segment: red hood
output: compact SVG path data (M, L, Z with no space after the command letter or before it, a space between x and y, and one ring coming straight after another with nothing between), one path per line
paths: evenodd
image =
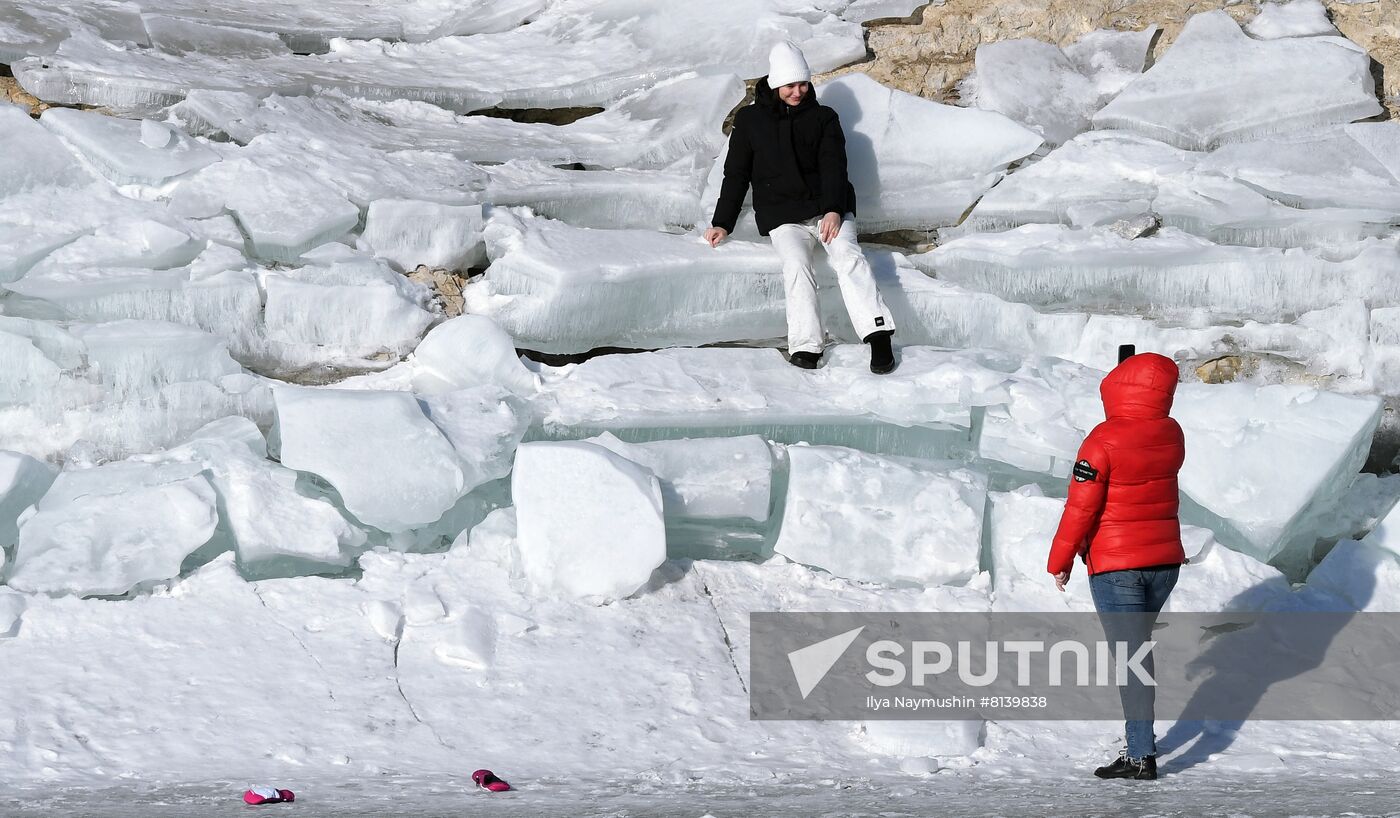
M1179 376L1177 365L1170 359L1157 353L1143 353L1129 357L1110 372L1101 383L1100 390L1107 417L1141 419L1164 418L1169 414Z

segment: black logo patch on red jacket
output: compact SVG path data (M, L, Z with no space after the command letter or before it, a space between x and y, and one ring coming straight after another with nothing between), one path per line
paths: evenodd
M1075 464L1072 472L1075 482L1091 482L1095 481L1100 473L1088 461L1082 459Z

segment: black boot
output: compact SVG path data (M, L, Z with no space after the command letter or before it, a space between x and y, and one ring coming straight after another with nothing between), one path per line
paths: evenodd
M1115 761L1107 765L1097 768L1094 773L1097 777L1105 779L1119 778L1141 780L1155 780L1157 776L1156 761L1154 756L1145 756L1141 759L1135 760L1128 757L1125 749Z
M789 359L790 363L800 368L807 369L817 369L822 354L818 352L799 351L790 354Z
M877 374L886 374L893 371L896 367L891 341L893 334L893 330L883 330L872 333L864 338L864 342L868 344L871 352L870 365L871 372Z

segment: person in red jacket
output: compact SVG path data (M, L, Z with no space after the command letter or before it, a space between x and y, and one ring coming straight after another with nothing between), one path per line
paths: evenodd
M1047 567L1061 592L1070 576L1076 555L1084 560L1096 609L1104 613L1138 613L1140 617L1102 617L1109 642L1126 641L1130 656L1150 634L1151 627L1177 581L1179 566L1186 561L1180 537L1178 474L1184 460L1184 438L1181 428L1169 415L1178 379L1178 368L1169 358L1151 352L1127 357L1103 379L1100 389L1107 419L1091 431L1080 448L1072 472L1066 505L1050 549ZM1130 673L1129 684L1120 688L1126 719L1126 748L1117 760L1094 771L1101 778L1156 779L1155 740L1152 728L1153 688L1139 684ZM1150 653L1142 666L1153 673Z

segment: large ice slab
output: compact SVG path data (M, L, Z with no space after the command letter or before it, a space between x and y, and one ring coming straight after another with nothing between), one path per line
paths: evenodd
M80 33L92 33L114 43L148 44L147 32L139 15L140 9L134 4L122 2L103 2L56 0L13 0L0 9L0 63L12 63L27 56L52 54L68 36Z
M685 75L621 97L601 112L564 125L522 122L492 117L459 115L431 104L403 99L369 100L334 91L308 97L272 95L264 98L238 91L196 91L174 108L175 116L201 132L225 134L244 144L261 134L276 133L303 139L334 139L340 144L355 144L384 151L438 151L471 161L493 163L522 160L604 167L661 168L692 154L715 155L724 141L720 123L744 96L743 84L733 75Z
M181 55L196 53L214 56L245 57L261 57L292 54L291 50L281 38L272 32L217 24L162 14L143 14L141 18L153 47L168 54Z
M216 494L197 466L158 466L124 461L85 470L63 472L20 526L18 547L6 582L20 591L93 595L124 594L140 584L177 577L185 560L213 537L218 520Z
M186 443L159 453L136 458L149 463L185 463L197 465L218 494L220 513L234 542L240 563L256 571L288 566L299 571L348 566L356 548L366 541L365 533L345 519L335 507L324 499L306 496L297 490L297 472L266 459L266 443L256 425L246 418L231 417L218 420L197 430Z
M1043 306L1073 305L1079 308L1118 312L1129 310L1158 315L1184 315L1191 310L1218 317L1288 320L1300 313L1361 298L1376 306L1396 306L1398 293L1391 284L1400 268L1400 251L1394 239L1362 241L1349 255L1335 261L1324 252L1219 245L1168 227L1149 237L1127 240L1104 228L1076 229L1060 225L1031 224L1001 233L968 235L909 259L916 267L940 278L1016 301Z
M659 480L666 517L703 519L744 518L760 522L768 519L772 497L773 455L765 441L757 435L729 438L662 440L645 443L628 443L607 432L585 441L607 449L650 470Z
M923 347L902 347L900 368L890 376L871 376L864 346L831 347L821 368L809 372L789 365L776 350L731 348L671 349L653 353L599 356L573 367L544 373L545 393L537 403L543 436L572 439L608 429L630 443L678 437L718 437L757 433L777 442L846 445L872 452L931 458L972 457L980 443L972 433L973 418L1018 400L1018 408L1005 410L1003 423L997 427L998 454L1034 457L1037 464L1067 473L1074 449L1093 415L1081 404L1092 400L1097 378L1083 367L1051 359L1034 361L982 351L952 351ZM981 446L993 438L983 427Z
M6 196L0 189L0 284L13 281L21 276L34 264L56 250L113 222L143 218L160 219L165 217L164 208L156 204L140 202L118 195L107 182L88 176L75 178L47 186L42 185ZM11 178L24 179L26 172L21 171Z
M0 315L0 413L0 447L52 460L62 460L73 445L81 444L84 459L119 459L132 453L175 444L206 422L233 413L268 423L271 397L266 385L246 373L230 358L225 340L184 326L162 322L126 321L98 325L70 324L66 330L47 322Z
M515 160L487 169L489 177L484 196L495 204L506 206L527 206L536 213L583 227L609 229L637 229L674 231L694 224L705 178L703 163L680 160L672 167L656 170L619 169L615 170L574 170L557 168L534 160Z
M786 505L775 550L788 558L851 579L892 584L940 585L965 583L978 573L987 482L984 474L931 462L910 461L872 455L853 449L823 446L789 446L787 450L790 472Z
M1046 569L1049 544L1046 533L1054 530L1064 509L1064 499L1044 496L1036 486L1025 486L1012 492L991 492L987 525L994 592L993 609L1000 611L1094 611L1083 562L1077 560L1065 592L1058 591ZM1188 563L1182 566L1179 580L1165 610L1181 612L1258 611L1272 609L1285 602L1291 587L1280 571L1252 557L1219 544L1209 530L1187 524L1181 530Z
M70 326L70 333L85 344L89 370L107 387L112 398L119 401L136 396L155 394L168 385L194 381L217 382L225 376L241 373L243 368L230 357L225 339L185 325L159 321L124 320L102 324Z
M385 350L401 355L412 348L434 317L422 306L428 298L423 288L391 270L383 261L356 254L340 245L329 245L303 256L311 265L268 273L263 277L266 296L264 318L268 339L288 345L314 345L349 356L369 356Z
M646 231L589 230L497 209L484 229L490 263L486 277L464 289L469 311L490 316L526 348L549 352L576 352L602 346L645 347L663 344L689 344L779 336L785 332L781 311L781 264L769 246L729 241L714 250L697 238Z
M581 352L604 346L641 348L771 339L775 345L786 334L780 262L768 244L729 240L714 249L692 237L640 231L595 231L547 220L522 218L497 211L487 232L494 261L485 278L466 287L468 310L490 317L513 335L521 347L549 352ZM1043 310L923 274L901 254L870 248L865 252L903 343L964 348L988 348L1028 355L1051 355L1101 367L1112 366L1120 338L1128 337L1144 346L1203 355L1226 354L1242 343L1252 350L1277 352L1293 359L1314 362L1318 372L1360 372L1366 348L1366 327L1318 315L1316 323L1262 324L1252 321L1229 327L1163 325L1132 315L1092 315L1055 309ZM859 341L838 295L834 274L819 255L816 266L825 329L835 340Z
M1292 571L1310 558L1317 524L1310 516L1327 513L1348 488L1364 462L1380 419L1381 405L1375 397L1345 396L1300 386L1183 385L1172 413L1186 431L1186 461L1181 473L1181 489L1197 508L1190 519L1214 530L1223 543L1263 561L1273 561Z
M481 238L482 212L481 205L455 206L415 200L383 199L370 204L361 238L375 256L385 259L401 270L412 270L421 265L458 271L481 264L486 258Z
M975 56L975 70L959 86L964 101L981 109L999 112L1044 137L1049 145L1059 145L1089 128L1092 114L1141 73L1157 27L1151 26L1140 32L1126 32L1102 29L1089 32L1064 48L1033 39L1009 39L978 45Z
M1382 112L1370 71L1370 61L1363 49L1340 37L1318 37L1253 40L1224 11L1211 11L1191 16L1173 44L1154 65L1093 117L1095 127L1128 129L1189 149L1202 149L1287 131L1356 121ZM1280 75L1291 76L1291 82L1277 82ZM1305 73L1292 70L1299 65L1309 66Z
M170 179L196 170L219 160L218 154L173 126L152 120L133 121L92 112L52 107L41 117L41 123L78 151L96 168L116 185L135 184L158 185Z
M274 172L247 158L231 158L204 168L177 188L172 199L172 208L183 215L193 218L208 218L227 211L232 213L247 236L250 256L291 263L307 250L342 236L359 222L360 210L324 182L304 172L281 167Z
M487 178L481 169L446 152L414 149L387 151L350 141L338 143L335 151L325 150L325 137L313 135L296 136L273 133L258 137L236 153L238 157L253 162L275 176L299 179L309 175L363 211L377 199L420 199L460 205L479 203Z
M1183 521L1211 529L1221 543L1258 561L1271 563L1295 576L1306 567L1323 521L1350 486L1364 461L1379 419L1379 402L1376 398L1346 396L1301 386L1273 386L1185 384L1178 389L1172 413L1185 432L1187 459L1180 475ZM1103 416L1086 372L1072 369L1042 367L1043 380L1014 384L1007 402L986 407L980 428L979 453L984 459L1008 463L1026 471L1062 476L1081 439Z
M1377 156L1353 136L1366 132L1337 129L1299 134L1287 134L1257 141L1221 146L1200 163L1201 170L1228 176L1262 192L1273 199L1295 208L1347 208L1376 210L1386 214L1390 221L1400 221L1400 182Z
M338 491L346 509L360 521L392 534L436 522L466 490L465 479L454 449L442 432L427 418L413 395L397 392L372 392L278 386L275 390L280 462L290 468L319 475Z
M518 557L525 576L540 589L577 598L606 600L625 598L640 589L666 558L662 494L656 476L649 470L596 445L582 442L530 443L520 446L512 474L512 493L516 506Z
M857 220L864 233L904 228L928 228L957 223L969 207L1000 179L1009 165L1035 151L1042 138L1000 114L939 104L884 86L863 73L852 73L816 87L818 101L838 111L846 138L848 174L859 201ZM723 153L712 167L700 209L699 222L708 224L723 179Z
M1060 145L1089 127L1090 118L1099 106L1100 96L1091 81L1079 71L1062 50L1053 44L1031 39L1011 39L984 44L977 48L975 58L976 67L974 104L981 109L1000 113L1036 132L1052 145Z
M1126 131L1092 131L1076 137L1035 164L1017 171L991 190L977 204L964 224L947 237L970 231L1000 230L1029 223L1050 222L1082 227L1097 226L1152 213L1169 225L1220 243L1254 246L1333 246L1350 249L1362 238L1387 234L1395 212L1385 207L1391 186L1385 173L1362 179L1362 168L1375 168L1375 160L1362 158L1355 172L1349 171L1345 157L1358 151L1359 143L1340 144L1339 162L1299 166L1269 142L1253 142L1222 147L1217 156L1184 150ZM1274 184L1277 193L1252 184L1251 175L1262 180L1288 179L1288 185ZM1349 175L1362 183L1352 192L1344 184ZM1293 144L1305 144L1316 137L1299 137ZM1245 171L1245 175L1230 175L1232 166ZM1334 135L1323 140L1340 143L1344 138ZM1246 157L1254 163L1252 169L1242 163ZM1308 210L1297 209L1306 199ZM1305 194L1289 196L1289 189Z
M79 165L75 156L67 150L61 142L17 106L0 105L0 198L37 189L53 187L82 187L93 183L94 177Z
M27 281L45 280L51 282L88 277L109 268L164 270L192 263L206 248L206 243L180 227L174 226L169 218L157 219L135 214L100 225L91 232L55 250L29 268L25 275Z
M3 285L9 290L44 302L61 311L64 318L97 322L131 319L170 321L196 327L228 339L231 351L251 349L262 329L262 297L254 276L243 268L247 262L241 253L228 247L216 245L205 249L193 262L182 266L158 270L136 267L84 266L61 265L43 275L32 272L19 281Z

